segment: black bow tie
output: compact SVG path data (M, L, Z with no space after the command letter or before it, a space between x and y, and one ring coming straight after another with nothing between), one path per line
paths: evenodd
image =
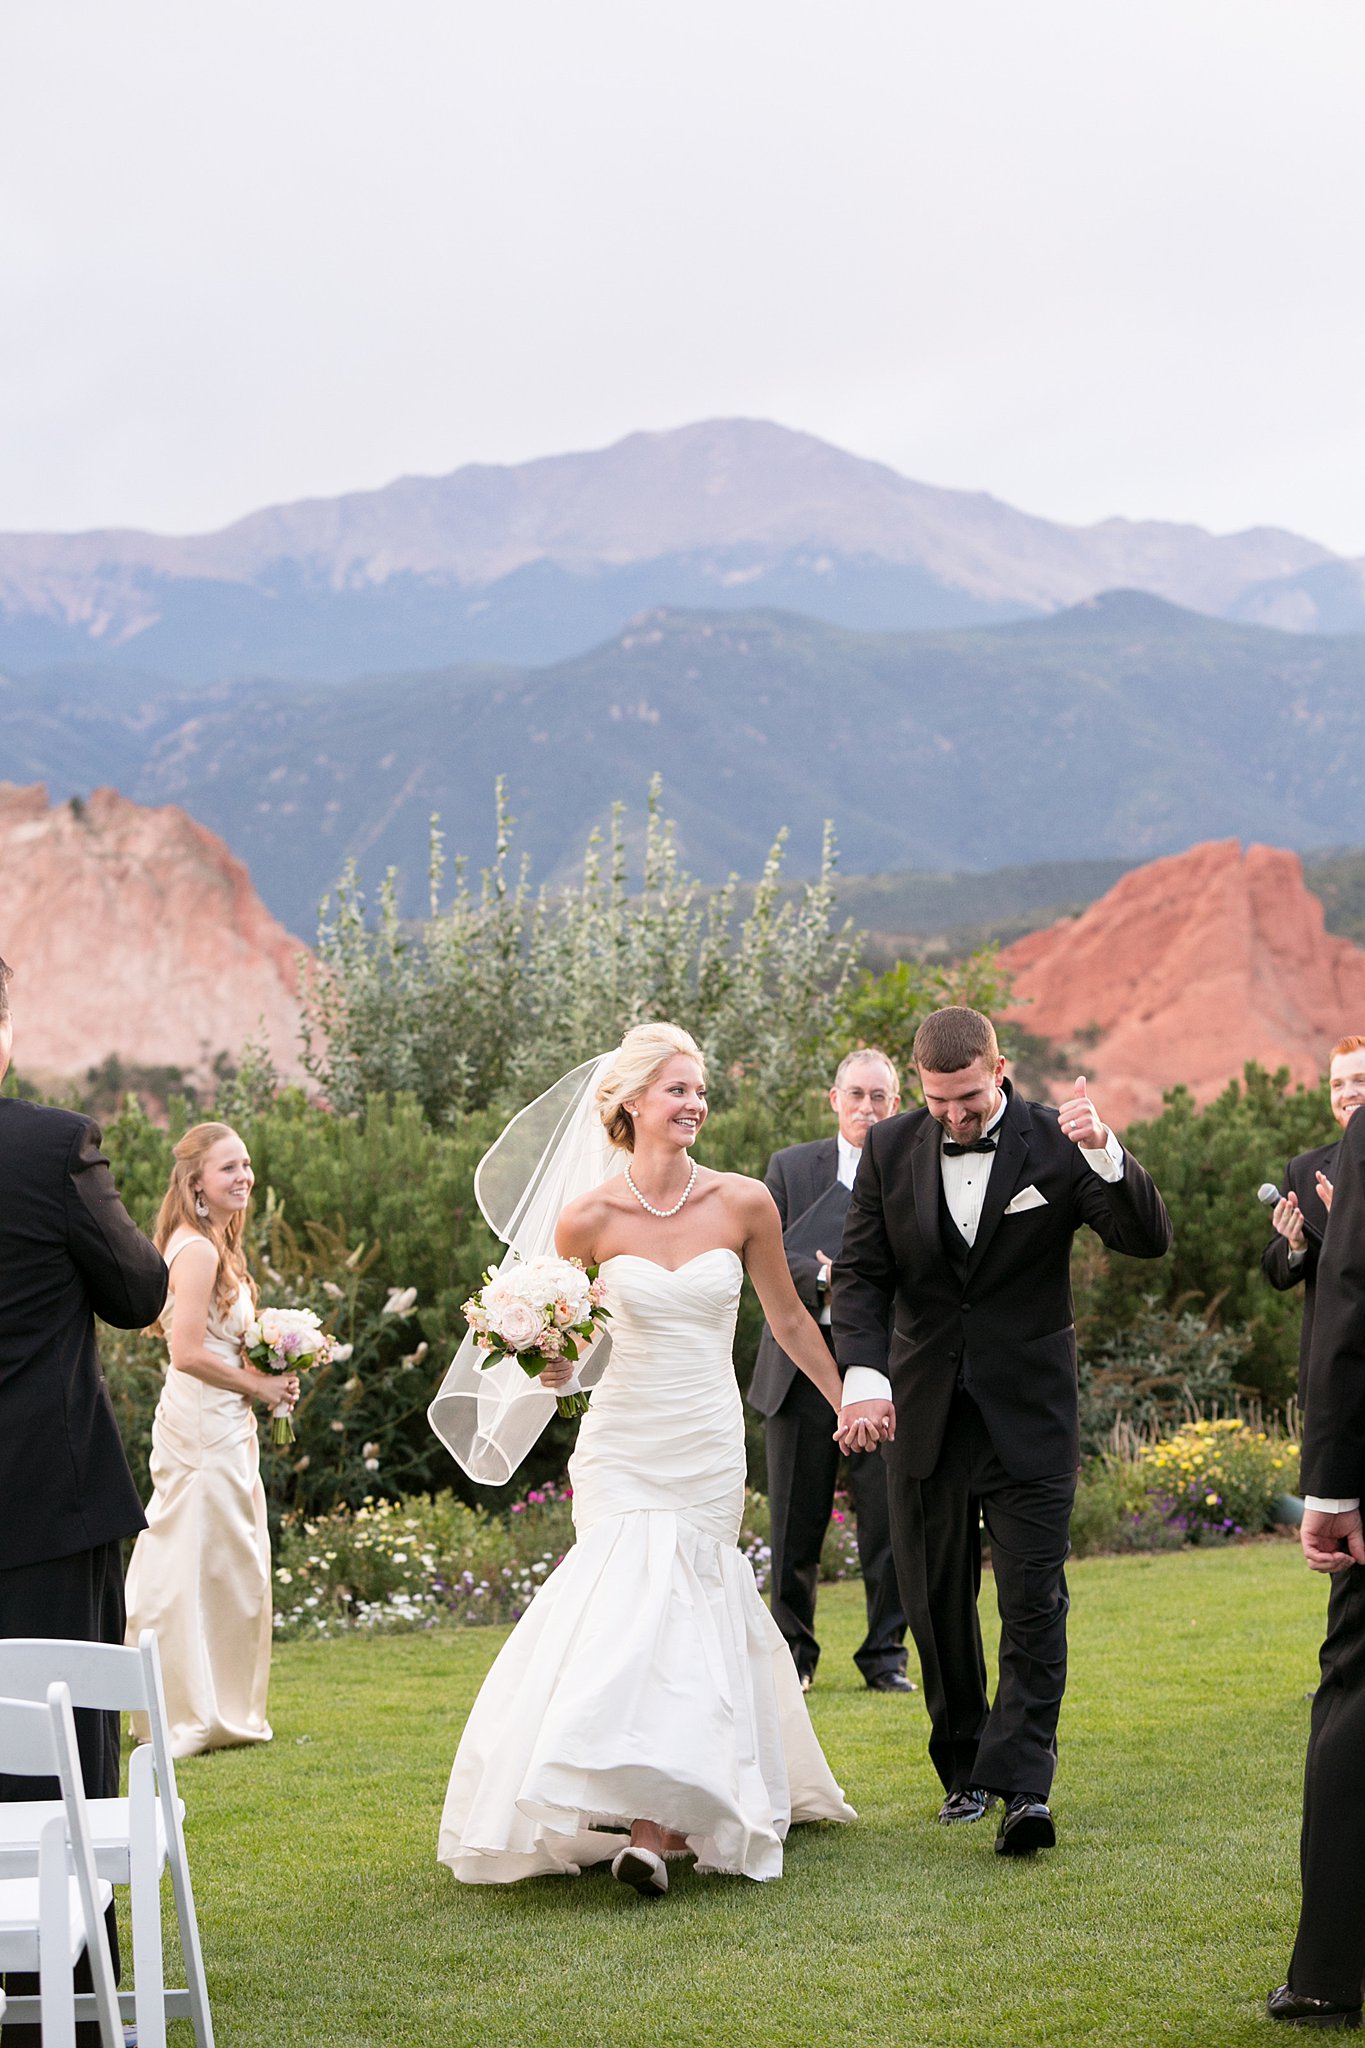
M996 1138L984 1135L973 1142L965 1144L946 1139L942 1143L942 1151L945 1156L954 1157L973 1152L990 1153L996 1149Z

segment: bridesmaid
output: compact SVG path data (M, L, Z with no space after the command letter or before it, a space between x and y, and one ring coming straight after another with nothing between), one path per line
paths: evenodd
M253 1315L256 1292L241 1245L254 1177L245 1144L229 1126L210 1121L190 1128L175 1147L175 1162L153 1236L169 1270L170 1292L158 1325L169 1346L169 1366L153 1424L151 1470L154 1492L132 1557L127 1588L129 1643L150 1625L158 1634L175 1757L272 1739L266 1713L272 1626L270 1548L253 1402L292 1407L298 1395L298 1377L264 1375L246 1363L241 1342Z

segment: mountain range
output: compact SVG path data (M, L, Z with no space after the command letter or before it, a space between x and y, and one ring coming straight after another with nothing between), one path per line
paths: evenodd
M438 667L475 660L545 666L587 652L642 610L782 610L861 631L939 631L1045 615L1116 587L1138 589L1206 614L1304 632L1365 632L1365 563L1344 560L1311 540L1267 527L1219 537L1192 525L1114 518L1081 528L1025 514L988 495L925 485L806 434L742 418L632 435L601 451L558 455L515 466L469 465L441 478L405 477L381 489L263 509L214 534L171 538L132 531L0 535L0 667L15 673L74 663L143 670L191 684L260 676L339 682L366 672Z
M228 841L277 918L309 936L317 902L351 854L370 883L394 863L407 910L424 904L428 816L439 811L451 849L485 861L493 848L493 779L501 773L538 881L568 874L616 798L626 799L638 834L649 776L660 771L686 865L704 881L756 874L777 828L790 827L789 871L800 876L817 866L823 820L835 820L845 869L984 869L1080 856L1136 863L1215 835L1307 848L1359 843L1365 804L1365 638L1298 635L1210 619L1140 593L1118 592L1031 620L934 633L861 633L773 611L653 612L583 655L541 668L483 665L371 676L343 685L272 683L169 686L154 677L88 666L0 680L0 780L44 784L60 799L109 783L142 804L177 803Z

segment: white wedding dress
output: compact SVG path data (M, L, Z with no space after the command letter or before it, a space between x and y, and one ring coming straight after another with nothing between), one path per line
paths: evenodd
M571 1874L616 1854L634 1818L649 1819L686 1836L700 1869L771 1879L782 1874L783 1840L792 1821L854 1819L816 1741L790 1652L757 1591L751 1565L737 1548L745 1478L743 1417L731 1351L743 1269L736 1252L715 1247L673 1271L630 1253L602 1262L611 1311L612 1349L569 1465L577 1542L544 1584L499 1654L472 1708L455 1759L440 1828L438 1856L465 1883L499 1883L547 1873Z

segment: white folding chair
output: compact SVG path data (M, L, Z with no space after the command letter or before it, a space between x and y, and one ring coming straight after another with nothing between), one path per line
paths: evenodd
M50 1685L44 1705L0 1697L0 1758L7 1773L24 1776L57 1776L61 1790L26 1857L12 1860L24 1865L21 1873L0 1877L0 1970L38 1973L39 1996L10 1997L7 2018L40 2021L44 2048L75 2048L77 2003L72 1973L82 1954L88 1954L95 1990L82 1998L98 2020L103 2048L122 2048L123 2035L105 1917L113 1893L109 1883L97 1877L77 1751L70 1692L63 1683Z
M135 2020L140 2048L165 2048L167 2019L189 2016L198 2048L214 2048L212 2022L183 1829L184 1806L177 1793L155 1632L143 1630L137 1648L70 1640L0 1637L0 1695L41 1700L54 1678L67 1684L76 1707L145 1714L151 1741L139 1745L130 1758L127 1798L87 1801L97 1871L101 1877L130 1888L133 1947L133 1989L118 1998L124 2019ZM42 1802L0 1804L0 1877L25 1853L55 1806ZM161 1915L161 1877L168 1867L188 1983L186 1988L166 1988ZM10 1998L9 2019L32 2018L22 1999ZM88 1993L76 2001L81 2017L94 2016Z

